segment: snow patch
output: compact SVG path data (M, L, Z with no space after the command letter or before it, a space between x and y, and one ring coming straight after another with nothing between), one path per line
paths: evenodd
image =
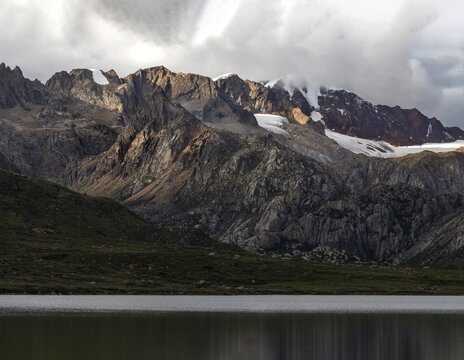
M346 111L347 110L343 109L337 108L338 112L343 116L345 115Z
M93 75L93 79L95 83L102 85L108 85L109 83L105 76L102 74L100 70L93 69L89 69L92 71Z
M254 115L259 126L271 132L289 137L292 137L289 133L280 127L289 123L288 119L282 116L277 115L265 114L254 114Z
M221 75L212 79L214 81L220 80L221 79L225 79L230 77L236 75L235 73L228 73Z
M397 157L420 152L425 151L431 151L436 153L453 151L461 147L464 147L464 140L457 140L457 141L446 143L427 143L420 145L395 147L395 157Z
M354 153L359 154L363 154L374 157L391 158L404 156L410 154L419 153L425 151L431 151L436 153L453 151L461 147L464 147L464 140L459 140L447 143L426 143L421 145L405 146L400 146L396 147L391 145L386 142L382 141L371 140L353 137L346 135L337 133L326 128L325 132L326 136L334 140L342 147L349 150Z
M332 87L327 87L327 90L336 91L342 91L347 93L351 93L355 94L353 92L344 88L337 87L331 86Z
M281 78L277 78L279 79L272 80L268 82L267 81L264 85L267 87L272 88L281 80Z
M299 89L308 101L310 105L311 105L317 109L319 109L318 97L321 96L320 87L319 85L307 84L304 89Z
M426 138L428 139L429 137L432 133L432 125L433 124L429 123L427 131Z
M322 115L321 113L317 111L313 111L310 116L312 120L318 122L322 120Z
M342 147L356 154L363 154L368 156L383 157L389 157L388 154L394 154L394 148L389 144L383 141L370 140L348 136L348 135L341 134L328 129L325 129L326 136L334 140Z

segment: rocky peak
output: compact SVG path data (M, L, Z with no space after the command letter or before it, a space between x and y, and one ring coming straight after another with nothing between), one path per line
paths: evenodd
M457 128L446 129L436 118L429 118L416 109L403 109L398 106L374 105L355 94L346 90L324 89L319 99L320 111L327 128L336 132L365 139L382 140L394 145L418 145L429 142L449 142L464 138L464 132Z
M92 70L87 69L74 69L69 72L63 71L55 73L46 83L46 86L53 90L55 90L65 94L66 95L70 95L73 89L79 87L88 86L93 87L99 85L94 82Z
M1 63L0 66L0 71L2 74L2 76L19 77L24 78L22 71L18 66L16 66L12 69L4 63Z
M17 66L15 66L15 69L14 67L13 72L17 74L22 77L23 77L23 74L21 69Z
M455 139L460 139L458 140L464 139L464 135L463 130L458 127L454 127L447 127L445 131Z
M11 68L3 63L0 66L0 79L4 80L8 78L9 79L11 79L13 76Z
M222 76L214 80L213 81L217 84L219 88L223 88L224 86L225 85L236 90L241 89L246 82L246 81L241 78L236 74L229 74L226 76Z
M324 89L318 99L320 108L319 111L322 115L327 128L336 132L352 136L371 139L383 139L386 131L389 127L389 120L381 113L377 109L374 105L351 92L344 90Z
M45 88L39 81L31 81L23 76L21 69L17 65L12 71L11 68L2 63L0 66L0 108L5 109L12 108L18 105L25 110L29 110L32 105L43 105L45 102Z
M296 123L306 123L310 118L311 113L314 109L309 104L305 97L300 93L294 92L292 98L287 91L280 86L266 86L261 83L242 79L238 76L234 74L229 76L220 78L216 81L217 86L234 100L238 104L243 108L254 113L260 113L275 114L283 116Z
M148 89L151 94L154 86L160 87L170 99L176 102L181 102L185 104L191 99L210 98L217 96L216 87L210 78L195 74L175 73L163 66L151 67L153 68L142 69L124 78L125 82L133 86L139 92L144 92Z
M73 97L111 111L115 110L132 119L138 111L144 106L146 102L154 93L157 88L161 89L172 102L182 106L203 122L211 126L222 128L235 132L246 133L260 130L253 115L239 106L220 90L210 78L195 74L174 73L163 66L159 66L140 70L123 78L119 78L114 70L103 72L110 86L97 84L93 79L92 71L85 69L77 69L70 72L61 72L54 75L47 83L48 88L58 92L67 97Z
M71 77L69 73L65 71L61 71L56 73L46 82L46 86L51 89L60 91L70 87L69 85L71 81Z
M464 132L458 128L454 128L449 131L442 123L435 118L429 118L423 114L417 109L403 109L398 106L391 107L379 104L378 109L390 119L392 130L392 138L391 142L396 145L402 145L421 144L429 142L434 143L449 142L464 138Z
M126 89L126 94L135 94L137 99L133 98L132 104L136 104L140 105L143 100L152 94L155 87L161 88L169 99L174 103L182 106L200 120L210 126L226 129L233 132L246 133L260 130L253 115L239 106L226 94L208 77L195 74L175 73L162 66L137 71L123 79ZM137 106L131 110L136 111Z
M87 69L74 69L68 74L77 81L94 81L93 77L93 73L91 70Z
M119 92L119 87L110 86L110 87L96 83L93 77L93 71L86 69L75 69L70 72L63 71L55 73L46 83L47 88L57 93L62 96L74 98L109 111L115 111L120 113L124 112L124 107ZM110 77L113 85L116 83L118 78L115 72L102 73L106 78Z
M121 80L115 71L115 70L112 69L106 72L102 71L102 73L108 81L109 84L112 85L117 85L117 86L122 84L122 82Z

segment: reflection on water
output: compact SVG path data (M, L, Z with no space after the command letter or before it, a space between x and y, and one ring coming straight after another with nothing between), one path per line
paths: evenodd
M393 359L431 360L436 359L464 359L464 315L443 315L303 314L235 314L219 313L195 314L189 313L141 314L72 314L31 316L21 315L0 317L0 359L66 360L71 359L215 359L310 359L337 360L366 359L372 360Z

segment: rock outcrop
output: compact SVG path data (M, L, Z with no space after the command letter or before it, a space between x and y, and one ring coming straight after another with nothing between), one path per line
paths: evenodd
M413 247L401 255L401 262L411 262L409 263L430 265L435 264L456 266L461 268L464 267L464 211L460 211L442 225L434 227L424 239Z
M415 187L404 185L388 186L384 185L370 186L359 194L353 194L331 203L324 205L317 210L306 215L285 231L282 238L283 246L287 247L293 243L311 248L322 246L343 250L362 259L374 259L378 261L394 261L404 252L415 245L437 225L441 224L450 215L461 209L464 203L462 195L455 194L435 195Z

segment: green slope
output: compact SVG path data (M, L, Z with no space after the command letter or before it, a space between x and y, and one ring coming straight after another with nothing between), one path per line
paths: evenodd
M148 223L118 203L108 198L94 198L77 193L51 182L35 178L31 178L0 170L0 230L2 234L22 232L26 234L63 236L77 238L104 238L114 240L140 240L160 242L187 243L210 245L214 242L199 230L193 229L173 229L158 227Z

